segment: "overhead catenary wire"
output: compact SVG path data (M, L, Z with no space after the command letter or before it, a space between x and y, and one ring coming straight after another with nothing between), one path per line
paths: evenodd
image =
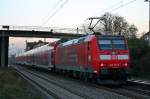
M43 21L49 17L53 10L54 10L61 4L63 0L59 0L59 2L58 0L50 10L47 15L43 17Z
M53 13L47 18L47 20L42 23L42 26L46 24L49 20L59 12L69 0L65 0Z
M107 12L110 8L114 8L116 6L121 4L127 0L122 0L110 6L109 7L102 10L100 11L103 12ZM84 20L84 21L88 21L86 20L88 19Z
M112 5L107 8L102 10L102 12L106 12L110 10L108 9L111 9L117 6L117 5L121 5L127 0L122 0Z
M103 13L108 12L112 12L117 10L130 4L138 0L130 0L127 2L126 3L127 0L122 0L116 3L117 4L111 5L111 6L107 8L102 10ZM109 11L109 9L110 9L110 10Z
M122 4L115 8L110 10L109 12L112 12L117 10L130 4L138 0L132 0L128 2L127 2L124 4Z
M122 6L123 2L127 1L125 0L120 0L120 1L110 6L109 7L102 10L100 11L103 12L109 12L107 11L111 8L115 8L114 7L121 4ZM90 19L88 18L84 20L83 25L84 23L85 22ZM99 21L100 23L100 20L98 20L97 23L97 25ZM95 25L96 25L96 24L95 23ZM95 26L94 25L94 27L95 27Z
M123 0L122 0L114 5L110 6L112 7L116 5L117 4L118 5L118 3L119 3L119 6L116 7L106 12L112 12L117 10L130 4L138 0L131 0L125 3L124 2ZM99 23L101 19L100 20L100 15L99 18L94 26L93 25L93 29L96 25L97 23L98 25L98 21ZM85 21L89 20L89 18L85 20ZM106 11L108 8L105 10Z

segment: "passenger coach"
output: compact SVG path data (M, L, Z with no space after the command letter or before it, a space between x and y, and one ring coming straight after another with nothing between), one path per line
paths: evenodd
M19 64L31 66L36 67L47 69L51 69L50 70L54 68L55 67L51 64L53 64L52 55L52 49L55 47L50 44L48 44L43 46L42 46L31 50L17 55L16 58L16 63Z

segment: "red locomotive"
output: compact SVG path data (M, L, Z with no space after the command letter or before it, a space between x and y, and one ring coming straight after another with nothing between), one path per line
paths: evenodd
M126 41L124 37L122 36L110 36L94 35L90 35L88 36L79 38L79 39L70 40L70 41L63 43L58 46L56 50L56 61L55 65L57 69L65 70L87 77L87 78L94 77L101 79L118 80L126 80L127 74L126 75L127 69L128 69L130 64L129 53Z
M100 35L99 35L87 35L89 36L81 37L77 39L70 40L66 42L58 44L54 44L54 46L50 46L50 44L44 46L24 53L17 56L16 57L16 63L25 64L39 67L43 67L48 69L52 69L58 72L62 71L75 76L87 78L93 78L100 82L103 81L114 81L125 82L127 78L127 69L128 71L130 65L130 61L129 52L126 40L123 36Z

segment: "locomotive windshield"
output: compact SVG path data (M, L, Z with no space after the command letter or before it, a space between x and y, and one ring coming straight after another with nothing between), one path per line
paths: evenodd
M100 36L99 38L98 36L98 41L100 49L105 50L113 50L111 49L118 50L125 50L126 48L125 44L125 40L123 36Z

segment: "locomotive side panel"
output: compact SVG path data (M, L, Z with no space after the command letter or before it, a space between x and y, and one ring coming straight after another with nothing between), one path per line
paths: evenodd
M69 43L65 43L58 46L56 52L56 69L68 70L75 71L86 72L93 73L93 68L91 66L91 55L88 55L92 53L89 51L93 51L91 50L89 50L92 45L89 45L92 43L88 42L84 42L85 38L80 38L77 40L71 42L75 42L70 44Z

